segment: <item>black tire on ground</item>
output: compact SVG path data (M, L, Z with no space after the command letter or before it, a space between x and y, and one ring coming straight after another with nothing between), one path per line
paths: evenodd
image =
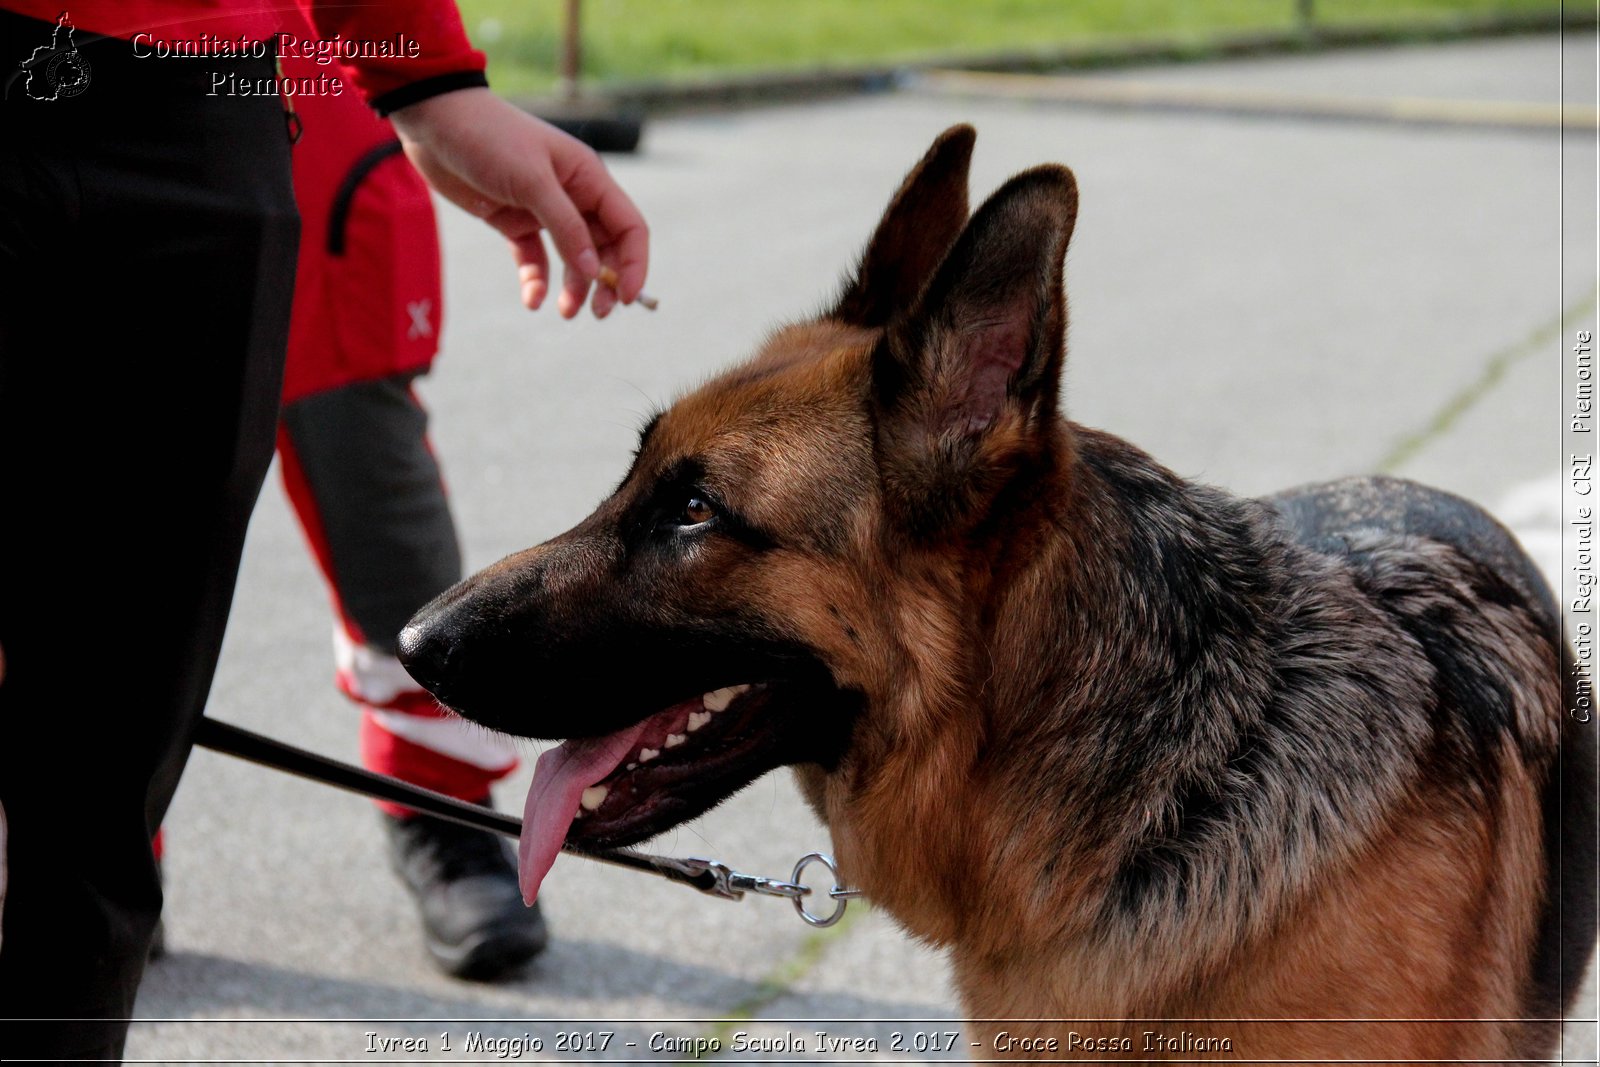
M540 116L553 125L575 137L599 152L632 153L637 150L642 134L643 120L637 117L619 116L584 117Z

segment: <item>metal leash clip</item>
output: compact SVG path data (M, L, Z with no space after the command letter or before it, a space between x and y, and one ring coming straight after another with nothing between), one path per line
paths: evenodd
M843 916L849 900L862 895L861 890L845 888L839 884L836 864L831 857L814 851L801 858L797 863L788 882L735 871L720 861L694 857L674 861L696 875L710 873L714 882L701 890L706 893L726 900L741 900L746 892L790 899L801 919L811 926L823 928L836 924ZM805 900L814 890L801 881L804 871L813 863L822 863L830 873L833 884L826 894L837 903L829 915L819 917L806 910Z

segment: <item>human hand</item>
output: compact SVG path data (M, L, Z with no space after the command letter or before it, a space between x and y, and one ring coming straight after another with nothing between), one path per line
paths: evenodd
M632 303L643 286L648 264L648 228L637 209L607 171L595 152L578 140L524 112L484 88L471 88L445 93L396 110L390 117L413 164L440 194L497 229L509 239L518 269L523 304L537 310L552 287L552 271L540 231L548 230L564 268L557 308L565 319L579 313L603 264L616 270L617 286L596 286L591 309L603 319L618 302Z

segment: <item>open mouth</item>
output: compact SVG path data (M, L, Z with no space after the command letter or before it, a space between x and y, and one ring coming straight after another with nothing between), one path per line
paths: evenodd
M774 690L766 683L749 683L718 689L673 705L637 723L604 737L570 740L540 755L526 803L519 852L519 870L524 899L531 903L564 843L597 850L635 843L705 811L778 764L779 735L764 712Z

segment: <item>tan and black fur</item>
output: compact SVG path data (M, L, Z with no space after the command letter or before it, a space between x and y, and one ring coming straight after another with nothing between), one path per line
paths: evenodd
M633 843L699 813L771 768L789 764L829 830L843 872L914 935L949 949L973 1040L995 1055L1117 1058L1104 1044L1128 1037L1134 1058L1152 1058L1145 1032L1229 1038L1230 1050L1169 1053L1180 1058L1488 1060L1548 1055L1594 942L1594 731L1564 714L1563 678L1570 680L1553 597L1508 533L1470 503L1402 481L1360 478L1252 501L1182 480L1127 442L1064 420L1057 404L1066 317L1062 265L1078 207L1072 173L1049 165L1015 176L968 218L966 176L973 131L947 130L903 183L839 300L822 316L777 330L752 359L679 400L649 424L622 486L576 529L486 569L421 611L402 637L402 656L418 679L468 718L517 734L554 739L608 734L699 692L759 681L722 736L694 737L663 764L616 774L607 807L574 823L567 841L583 848ZM998 1032L1058 1041L1050 1052L995 1048ZM1103 1041L1098 1051L1068 1047L1071 1034Z

